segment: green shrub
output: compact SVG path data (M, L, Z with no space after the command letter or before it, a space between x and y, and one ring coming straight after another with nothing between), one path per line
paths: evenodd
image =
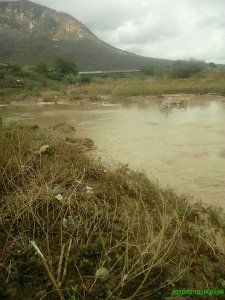
M54 69L50 69L46 75L45 74L46 78L57 81L61 81L63 77L63 75L56 70Z
M50 90L60 91L64 89L65 87L64 83L59 81L47 80L46 83L47 88L52 89Z
M140 71L142 72L140 73L147 75L152 75L150 76L154 75L155 66L151 65L144 65L146 66L142 66Z
M27 90L31 90L35 91L33 90L38 90L46 86L47 85L43 82L34 82L32 81L28 83L26 88Z
M16 76L23 78L31 78L32 80L32 77L31 72L23 71L21 70L17 72Z
M5 75L5 71L1 70L0 71L0 79L4 79Z
M69 74L76 75L78 74L78 70L76 64L72 62L61 59L57 59L54 64L54 67L57 74L61 76L61 80L65 75Z
M179 60L174 63L171 73L171 77L174 78L187 78L192 76L193 75L201 72L207 68L207 64L203 61L194 59L190 59L187 61L183 61Z
M92 80L92 76L87 74L86 75L78 76L77 78L77 82L82 83L90 83Z
M77 91L76 90L72 92L71 95L72 99L77 100L81 100L82 99L81 94Z
M217 66L214 62L210 62L208 65L209 68L217 68Z
M77 81L77 77L75 75L71 74L68 74L64 76L62 80L63 83L68 84L75 84Z
M154 68L154 70L153 75L157 77L162 78L168 75L169 71L169 69L164 67L162 67L158 66Z
M22 71L21 70L21 65L17 64L18 63L13 63L11 66L11 73L10 71L11 75L19 76Z
M114 74L113 77L115 79L121 79L126 78L126 74L124 73L116 73L118 74Z
M46 63L41 63L37 65L37 67L36 71L41 74L46 75L48 72L48 67Z

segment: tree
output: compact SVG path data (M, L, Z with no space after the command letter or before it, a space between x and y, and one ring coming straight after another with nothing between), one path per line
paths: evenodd
M204 61L198 60L191 58L191 59L184 61L179 60L175 62L172 69L171 76L174 78L187 78L202 71L207 68L207 64Z
M217 65L213 62L211 62L207 65L211 68L217 68Z
M54 64L55 69L58 74L63 78L64 76L69 74L76 75L78 74L78 70L76 64L72 62L61 59L57 59Z

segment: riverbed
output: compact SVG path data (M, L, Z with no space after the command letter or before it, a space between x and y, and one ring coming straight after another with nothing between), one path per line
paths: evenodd
M132 168L144 173L164 186L169 186L173 188L179 193L184 193L192 195L195 201L201 200L207 204L225 207L225 102L215 97L215 99L202 99L198 101L188 101L186 106L180 105L164 108L161 101L143 101L124 105L120 104L83 105L79 106L50 104L46 105L39 105L29 104L19 105L11 104L2 108L2 113L8 122L22 120L28 124L35 124L47 128L62 122L67 122L76 128L76 135L88 137L94 140L96 147L96 152L105 163L116 165L120 163L127 164Z

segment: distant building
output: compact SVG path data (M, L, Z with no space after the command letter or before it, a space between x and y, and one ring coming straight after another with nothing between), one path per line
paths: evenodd
M0 62L0 69L4 69L8 70L10 67L10 65L5 63Z

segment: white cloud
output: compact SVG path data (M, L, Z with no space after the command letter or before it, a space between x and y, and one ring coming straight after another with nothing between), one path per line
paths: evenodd
M194 57L225 64L225 0L135 0L73 0L35 0L33 1L53 8L60 11L64 11L74 16L88 27L100 38L116 47L150 57L170 58L174 59Z

